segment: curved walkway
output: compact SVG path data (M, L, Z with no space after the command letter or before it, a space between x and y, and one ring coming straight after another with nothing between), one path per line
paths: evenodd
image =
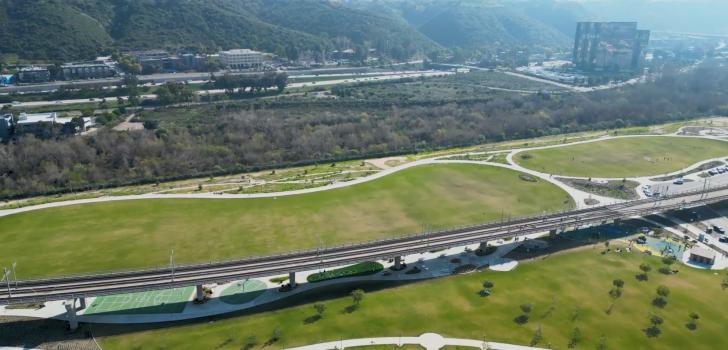
M543 348L538 348L508 344L491 342L487 342L483 340L479 340L452 338L445 338L439 334L431 333L426 333L416 337L390 337L372 338L350 339L292 348L289 350L328 350L337 349L341 350L351 347L362 347L382 345L393 345L399 347L403 345L418 345L428 350L437 350L447 346L468 347L482 349L507 350L540 350Z
M220 194L210 193L188 194L165 194L153 193L137 195L110 196L54 202L11 209L0 210L0 217L31 211L73 205L117 201L152 199L235 199L280 197L325 191L359 184L375 180L412 167L429 164L475 164L505 168L513 170L537 177L555 185L567 192L574 200L578 208L588 207L585 200L589 199L598 201L593 205L600 205L613 204L624 200L600 196L573 188L553 178L555 174L549 174L526 168L513 161L513 157L519 153L526 151L563 147L622 138L641 137L671 137L698 138L728 141L722 138L711 136L673 135L639 135L605 136L593 139L555 145L543 146L496 151L464 153L419 160L386 169L372 175L319 187L282 192L243 194ZM507 164L484 161L450 160L442 159L466 154L507 153ZM668 174L648 176L628 179L641 183L639 185L656 183L650 179L656 176L669 176L692 170L706 163L724 158L722 157L698 162L686 168ZM599 180L616 180L611 178L592 178ZM567 178L580 178L578 177L561 176Z

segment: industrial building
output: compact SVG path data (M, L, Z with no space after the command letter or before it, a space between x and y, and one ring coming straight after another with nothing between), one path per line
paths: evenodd
M573 55L573 62L577 68L586 71L624 72L629 71L636 72L644 67L645 51L649 42L650 31L637 29L637 22L578 22L577 27Z
M62 64L61 69L63 80L93 79L104 78L114 77L117 73L114 67L108 63L103 61L97 60L98 61Z
M205 68L209 59L207 55L192 54L190 53L175 55L163 50L149 50L147 51L135 51L127 53L132 57L133 61L141 66L143 74L150 74L164 72L197 71Z
M17 74L18 78L18 82L23 83L41 83L50 81L51 77L50 71L46 67L34 66L22 68Z

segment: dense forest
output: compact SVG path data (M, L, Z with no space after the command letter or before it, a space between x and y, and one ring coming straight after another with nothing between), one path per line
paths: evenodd
M463 101L433 99L428 103L398 103L394 100L371 101L348 98L317 100L294 100L276 103L218 105L165 110L148 114L141 119L148 121L149 130L130 132L103 131L90 136L48 140L27 136L0 146L0 195L5 198L26 194L73 190L126 183L151 182L164 179L240 171L268 164L282 165L298 162L363 157L374 154L397 153L593 129L601 129L649 124L713 114L728 115L728 68L703 66L689 73L667 73L655 82L613 90L584 94L520 94L491 92ZM427 87L429 81L417 82Z

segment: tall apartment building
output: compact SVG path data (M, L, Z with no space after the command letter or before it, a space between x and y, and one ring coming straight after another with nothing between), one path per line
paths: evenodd
M256 51L248 49L232 49L234 50L222 51L218 54L221 62L226 68L233 69L261 68L267 59L266 54Z
M637 22L579 22L577 26L573 56L573 61L577 68L587 71L638 71L644 66L645 51L649 42L650 30L637 30Z

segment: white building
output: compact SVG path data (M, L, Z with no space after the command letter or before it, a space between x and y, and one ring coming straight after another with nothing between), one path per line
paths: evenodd
M220 60L225 67L231 69L261 68L267 59L267 55L264 53L248 49L232 49L234 50L222 51L219 54Z
M18 118L17 125L23 125L41 123L43 122L48 123L56 123L57 113L53 112L49 113L41 113L33 114L21 113Z
M53 112L49 113L41 113L33 114L21 113L18 117L16 124L19 133L35 133L43 129L43 124L59 125L64 126L70 125L73 121L73 117L59 117L57 113ZM84 122L83 128L74 130L74 132L83 132L95 126L95 119L88 117L83 118Z

